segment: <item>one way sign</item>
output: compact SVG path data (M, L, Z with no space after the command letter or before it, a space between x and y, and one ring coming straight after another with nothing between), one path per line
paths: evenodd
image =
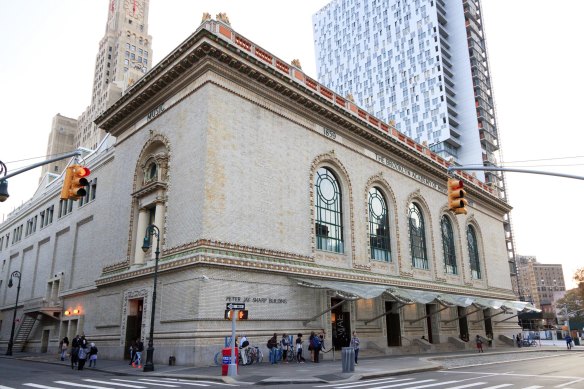
M241 310L245 309L245 304L243 303L227 303L226 305L226 309Z

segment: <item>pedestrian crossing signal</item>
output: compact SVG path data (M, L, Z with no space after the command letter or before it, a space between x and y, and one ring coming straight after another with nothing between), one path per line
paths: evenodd
M236 319L239 320L247 320L248 318L248 310L236 310L238 311L232 310L225 310L224 319L228 320L232 320L232 312L237 312L237 316Z

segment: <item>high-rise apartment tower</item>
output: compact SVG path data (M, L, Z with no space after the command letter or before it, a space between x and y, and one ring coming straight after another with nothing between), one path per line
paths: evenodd
M383 120L395 123L396 128L419 143L426 144L433 151L457 165L496 165L499 148L499 140L481 11L480 0L334 0L312 16L318 80L341 95L353 97L356 103ZM504 175L500 172L476 172L477 177L496 188L502 198L506 198ZM507 214L505 228L511 273L515 275L513 238L510 220Z

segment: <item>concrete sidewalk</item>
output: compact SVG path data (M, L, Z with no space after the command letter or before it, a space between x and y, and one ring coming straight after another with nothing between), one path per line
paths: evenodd
M85 368L117 375L163 377L258 385L322 383L356 381L365 379L435 370L443 368L441 360L457 358L466 358L475 360L479 357L502 358L511 354L566 351L565 343L556 342L554 344L535 347L486 349L485 353L479 354L473 350L447 353L421 354L406 356L391 356L369 357L361 358L353 373L342 373L341 360L326 360L317 364L310 362L300 364L296 363L281 363L273 366L265 362L259 365L241 366L236 377L221 377L221 366L198 367L184 366L170 366L163 364L156 364L154 372L145 373L140 369L129 366L127 361L98 359L97 368ZM65 368L71 368L69 361L60 361L58 356L45 354L15 353L12 357L0 356L0 357L61 365ZM584 346L576 346L573 351L584 351Z

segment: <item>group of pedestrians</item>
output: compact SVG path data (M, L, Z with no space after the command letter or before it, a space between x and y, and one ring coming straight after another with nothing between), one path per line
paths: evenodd
M288 363L289 353L293 353L291 359L295 359L297 363L305 363L306 360L303 354L304 345L303 334L299 332L294 342L290 342L292 337L284 333L279 340L276 332L267 342L267 347L269 350L269 358L270 364L277 364L279 359L279 352L282 352L282 359L283 363ZM308 340L308 349L310 352L310 358L312 362L319 363L320 359L320 352L325 350L324 335L324 331L318 334L312 330Z
M70 361L72 369L83 370L87 360L89 359L89 367L96 367L98 350L94 343L88 343L84 335L81 336L77 335L70 341L66 335L59 343L59 349L61 361L65 361L70 345Z
M135 368L142 368L142 354L144 350L144 345L140 338L138 338L132 342L129 348L130 358L129 366L130 365Z

